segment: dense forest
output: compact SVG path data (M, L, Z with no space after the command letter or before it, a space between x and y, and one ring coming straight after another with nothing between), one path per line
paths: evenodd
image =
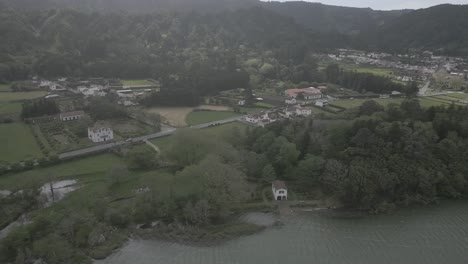
M386 110L374 101L368 101L353 113L356 118L352 121L325 121L306 119L286 121L250 131L244 145L250 152L247 156L250 160L263 162L261 166L247 166L254 170L250 175L258 178L267 177L268 182L270 173L262 173L262 166L264 172L271 171L279 178L286 180L297 189L318 199L328 195L336 196L347 207L378 212L390 210L396 206L414 203L429 203L441 198L457 198L467 194L468 169L464 164L468 157L466 146L468 138L468 108L459 106L422 108L417 100L407 100L400 105L392 104Z
M313 34L304 34L303 28L290 19L259 8L253 8L206 15L195 13L161 13L144 15L138 14L112 14L84 13L68 10L59 10L25 13L8 10L0 11L5 22L0 25L2 40L0 44L0 54L2 58L0 66L0 80L6 81L26 78L29 74L36 73L45 77L70 76L92 76L136 78L153 77L157 79L176 80L185 77L178 74L190 74L192 69L199 71L237 71L248 58L276 60L287 66L296 66L302 63L308 52L332 45L324 42Z
M327 119L297 118L271 124L264 128L233 128L221 137L213 137L198 130L183 130L174 135L166 152L157 158L150 149L136 148L126 151L116 151L122 161L109 167L107 173L101 173L98 188L90 196L85 191L79 192L44 214L39 214L31 224L17 228L0 243L0 260L9 263L32 263L39 258L49 263L91 263L89 256L102 259L124 242L129 232L149 234L134 227L157 221L158 225L150 234L154 237L178 241L197 241L201 239L212 241L240 232L252 232L251 226L236 226L236 231L229 231L229 220L239 212L239 205L262 201L261 190L270 190L271 182L276 179L286 180L291 192L305 200L332 201L333 206L375 213L388 212L400 206L418 203L432 203L445 198L456 199L468 194L467 176L468 108L458 106L422 108L417 100L410 99L400 104L391 104L386 109L374 101L367 101L361 106L342 114L349 119ZM34 190L38 189L31 182L31 187L25 189L21 195L2 200L2 207L10 210L31 210L39 207ZM134 183L135 179L150 190L132 195L132 199L125 199L119 203L113 203L119 197L115 194L125 186ZM168 179L165 186L158 186L157 178ZM217 226L227 230L222 234L212 231Z
M37 46L38 42L47 43L49 49L53 45L52 53L63 53L61 49L69 47L62 42L62 38L69 35L70 31L81 31L90 26L94 29L101 26L93 26L101 17L95 11L112 15L113 19L120 18L120 22L116 24L131 28L133 23L138 23L140 29L155 33L154 24L144 20L157 13L182 13L186 15L194 12L211 16L225 12L235 12L226 16L216 16L217 19L210 21L217 23L232 35L230 40L245 41L237 34L242 32L248 33L251 29L242 27L246 9L262 9L266 11L259 15L269 22L250 25L264 26L265 33L269 32L269 26L276 25L283 29L290 27L293 20L296 25L289 36L301 40L303 35L314 34L307 46L317 47L317 41L329 48L340 47L350 47L368 50L381 50L393 52L404 52L407 48L435 50L442 54L463 55L468 54L466 49L467 37L466 31L468 20L466 16L468 5L440 5L425 9L412 10L379 11L366 8L351 8L295 1L283 3L273 2L262 2L255 0L225 0L221 1L207 0L170 0L106 1L88 0L82 1L60 0L41 0L37 1L25 0L0 0L0 10L7 11L2 16L4 22L0 32L4 33L15 32L17 38L28 40L30 45ZM88 33L101 33L93 36L105 43L96 44L101 46L110 41L116 42L113 30L101 28L99 32L83 31L81 36L88 36ZM74 17L60 15L54 16L56 10L66 10L70 9L92 16L86 20L81 20L83 24L68 20ZM54 26L59 37L40 38L43 32ZM137 35L134 41L144 47L157 39L141 38ZM218 37L218 27L205 27L206 32ZM281 41L285 36L274 34L268 41ZM191 20L195 26L204 19ZM237 27L225 27L226 21ZM167 34L162 26L160 35ZM184 24L184 16L177 20ZM259 39L251 39L251 45ZM259 37L264 37L270 34L260 34ZM241 9L245 12L235 13ZM74 51L65 49L68 53ZM129 17L128 13L135 15ZM216 43L204 43L208 45ZM72 38L69 42L74 42Z
M241 69L251 73L245 68L252 68L264 75L278 73L295 83L306 81L303 77L308 54L328 51L341 47L353 47L376 50L399 51L409 48L431 49L441 53L466 54L467 19L465 15L467 6L444 5L411 12L384 13L380 16L365 9L350 9L311 4L304 4L308 14L319 13L323 15L307 22L295 17L298 3L281 4L265 3L264 5L237 9L221 9L216 12L187 12L159 11L154 13L110 12L102 13L78 11L69 9L56 9L25 11L21 9L0 8L2 20L0 27L0 82L25 79L33 73L46 77L69 76L94 76L132 78L155 78L177 85L175 81L195 75L193 69L213 75L219 73L228 74ZM252 82L259 82L256 75ZM349 12L347 16L340 15Z

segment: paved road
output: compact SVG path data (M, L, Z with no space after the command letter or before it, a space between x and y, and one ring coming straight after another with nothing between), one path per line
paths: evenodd
M59 159L68 159L76 157L88 155L92 154L106 151L116 147L127 145L134 143L163 137L173 135L178 130L175 128L169 128L164 130L165 131L133 138L132 140L126 141L113 142L105 144L98 145L91 147L72 151L59 154ZM201 129L206 128L212 126L225 124L238 121L244 116L240 116L222 120L208 123L194 126L190 127L196 129Z
M425 96L428 89L430 85L430 81L428 81L423 88L420 89L419 94L421 96Z

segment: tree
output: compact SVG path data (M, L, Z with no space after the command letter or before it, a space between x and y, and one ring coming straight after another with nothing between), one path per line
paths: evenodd
M229 212L231 203L243 201L248 197L247 186L245 180L245 174L229 165L222 163L220 159L217 157L210 155L203 160L198 164L187 167L176 175L176 179L185 179L196 183L193 187L198 189L192 196L199 197L200 200L206 200L212 216L214 218L218 218L227 216Z
M274 168L271 164L267 164L263 169L261 179L264 184L272 184L270 183L277 179L277 176Z
M127 155L127 160L131 169L147 169L156 168L159 164L158 153L154 152L156 151L147 146L143 147L135 147L130 150Z
M120 164L117 164L110 168L107 173L107 178L108 186L111 188L119 185L123 183L128 180L129 174L128 168L124 165Z
M417 83L413 81L411 82L410 82L405 86L403 91L406 96L409 97L413 97L417 96L419 92L419 88Z
M384 111L384 107L375 101L374 100L370 100L365 102L359 107L359 115L362 116L371 115L377 112L381 112Z

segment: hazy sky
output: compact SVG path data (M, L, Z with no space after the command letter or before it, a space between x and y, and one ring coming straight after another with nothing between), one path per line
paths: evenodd
M445 3L460 4L468 4L468 0L405 0L307 0L310 2L320 2L324 4L355 7L370 7L374 9L382 10L405 9L414 9L423 8ZM293 1L291 0L282 0L282 2L287 1ZM264 0L269 1L271 0Z

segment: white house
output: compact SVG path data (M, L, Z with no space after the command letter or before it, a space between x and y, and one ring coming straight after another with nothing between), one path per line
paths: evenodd
M297 102L296 98L293 97L293 98L286 99L285 102L287 105L293 105L297 104Z
M328 106L329 104L328 100L317 100L315 103L316 106L323 107Z
M83 111L74 111L76 112L71 112L61 113L60 116L60 120L65 121L69 121L78 120L82 118L85 114Z
M306 116L310 116L312 114L312 110L308 108L298 108L300 107L296 108L296 111L297 115Z
M95 143L105 142L113 139L114 138L113 129L103 124L96 123L93 127L88 128L88 138Z
M285 182L276 180L272 184L272 189L274 200L279 201L284 200L288 200L288 191Z
M238 103L239 106L244 106L246 103L246 101L244 100L240 100Z

